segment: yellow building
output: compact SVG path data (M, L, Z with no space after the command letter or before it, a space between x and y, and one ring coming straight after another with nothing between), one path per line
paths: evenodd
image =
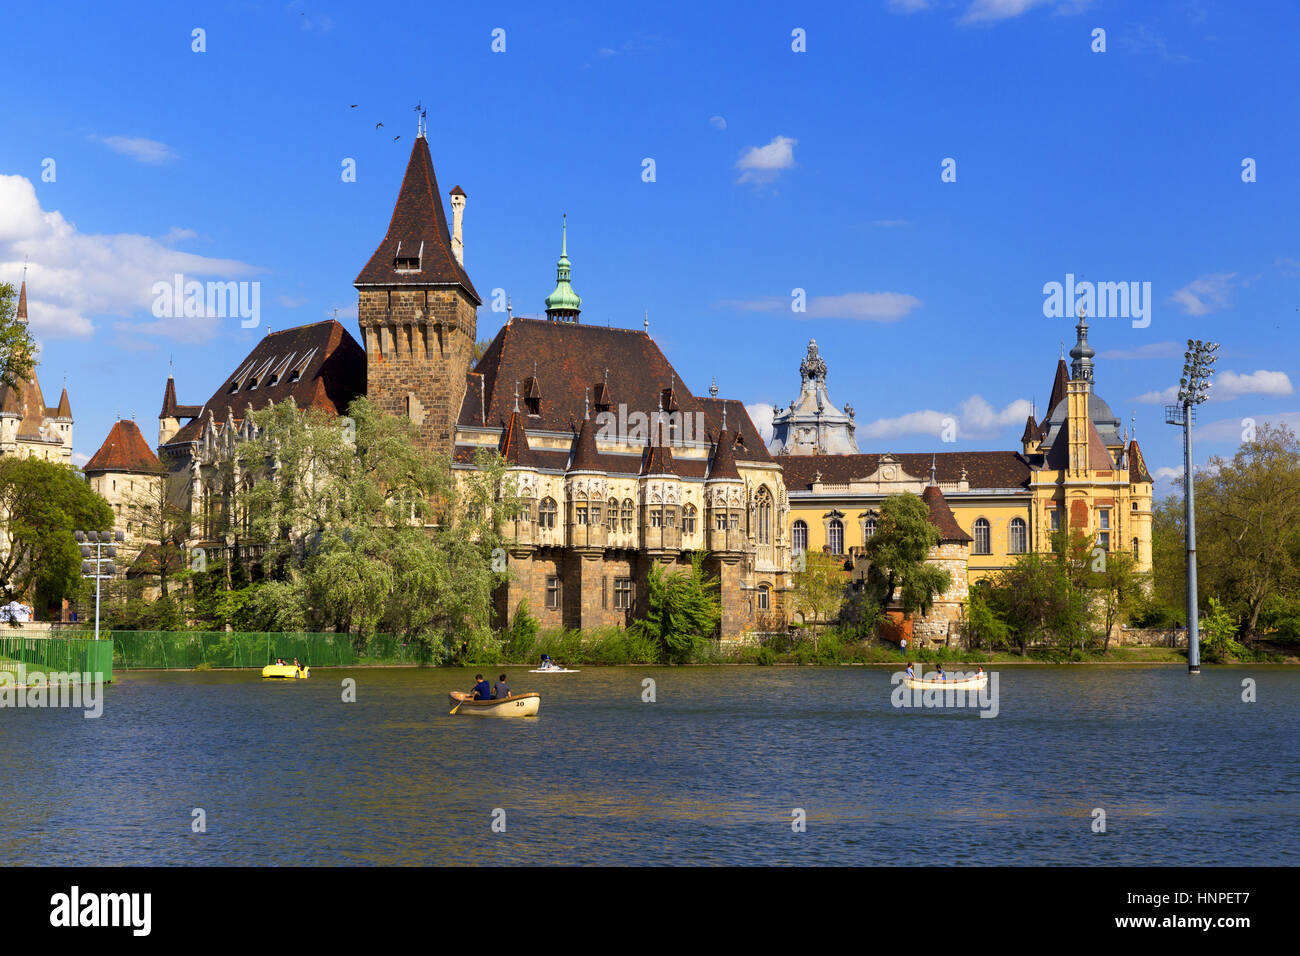
M794 551L804 548L852 557L874 532L879 506L886 496L905 492L922 495L930 485L936 486L961 529L972 538L967 561L968 584L1012 565L1024 552L1049 550L1053 531L1067 524L1084 532L1112 552L1125 548L1137 558L1139 570L1150 570L1152 481L1136 441L1120 431L1120 422L1094 390L1093 350L1088 343L1086 318L1080 317L1068 369L1063 356L1058 363L1047 414L1040 422L1029 416L1019 451L970 451L896 454L778 454L789 499L790 541Z

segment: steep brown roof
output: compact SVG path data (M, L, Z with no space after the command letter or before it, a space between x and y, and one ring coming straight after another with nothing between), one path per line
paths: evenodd
M1047 408L1039 427L1042 436L1045 437L1047 433L1047 422L1052 412L1061 401L1065 399L1069 377L1068 368L1063 357L1058 360Z
M16 318L25 322L28 318L27 293L25 279L21 284L16 314Z
M484 422L504 423L513 410L517 382L521 399L535 394L540 402L539 415L526 414L528 431L566 432L585 417L590 383L603 381L608 368L609 394L618 397L611 415L623 407L627 416L640 411L647 429L655 420L665 389L671 387L678 412L685 418L702 414L706 434L697 437L708 441L720 431L724 406L730 428L741 436L743 444L736 449L737 458L748 461L772 461L742 403L694 396L650 336L643 331L514 317L497 334L470 375L458 422L463 427L481 427Z
M934 485L928 485L920 496L929 508L929 520L940 532L942 542L968 543L974 540L959 525L945 498L938 487Z
M1115 470L1114 462L1090 417L1085 421L1088 432L1088 461L1084 464L1087 470L1100 471ZM1045 467L1054 470L1064 470L1068 467L1071 421L1068 416L1063 423L1057 436L1046 458Z
M164 470L159 460L147 443L135 422L128 420L119 420L112 427L104 442L82 469L87 474L110 472L120 472L158 474Z
M708 474L709 479L739 479L740 475L737 469L734 451L735 439L730 429L723 429L719 433Z
M960 482L964 470L971 489L997 488L1014 489L1028 488L1030 466L1023 456L1016 452L1002 451L965 451L942 453L899 453L894 455L906 473L918 478L928 478L933 461L936 482ZM784 473L786 486L791 492L808 490L819 472L824 482L842 484L869 476L878 470L882 454L783 456L779 458Z
M377 285L435 286L457 285L463 288L477 304L482 302L468 276L451 251L451 240L426 137L417 135L386 235L355 280L356 286ZM399 250L402 257L419 258L419 272L397 271L395 263Z
M591 418L584 418L574 443L572 457L569 466L569 471L604 471L596 443L596 429Z
M51 417L60 418L71 418L72 416L66 385L62 390L59 403Z
M1021 442L1025 443L1039 439L1041 435L1039 427L1032 414L1027 417L1026 425L1021 437Z
M1152 478L1148 470L1142 453L1136 439L1130 442L1127 454L1129 469L1129 478L1131 483L1144 482L1151 482Z
M669 441L667 424L661 420L653 425L653 439L645 450L640 474L645 475L672 474L680 474L675 465L674 459Z
M165 389L163 405L159 415L159 419L168 418L196 418L202 413L202 406L182 405L178 404L173 376L169 374Z
M530 448L521 413L512 413L504 428L498 449L501 456L505 461L515 465L522 465L526 466L534 464L534 456Z
M267 334L202 407L197 408L194 418L182 427L168 444L195 441L202 433L202 419L211 411L217 420L224 422L226 407L230 408L237 420L242 420L250 409L255 410L293 398L299 408L321 408L333 414L342 415L353 400L366 392L366 359L364 351L341 324L332 320ZM178 410L193 410L194 406L177 406Z

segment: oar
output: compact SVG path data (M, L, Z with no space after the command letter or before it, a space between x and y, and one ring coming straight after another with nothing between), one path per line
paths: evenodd
M462 698L451 710L449 715L456 715L460 707L464 702L466 698Z

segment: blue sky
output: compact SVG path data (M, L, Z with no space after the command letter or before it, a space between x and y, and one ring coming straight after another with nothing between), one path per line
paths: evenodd
M584 299L583 321L638 328L647 309L653 335L697 394L716 376L722 393L756 407L787 404L798 391L798 365L812 336L829 365L831 397L855 406L862 451L1016 448L1029 401L1042 413L1061 340L1073 341L1073 320L1045 318L1043 285L1072 274L1086 281L1152 283L1150 325L1100 316L1091 322L1098 392L1127 423L1131 414L1153 471L1180 464L1179 432L1164 425L1159 392L1177 383L1187 336L1221 341L1219 390L1200 415L1198 459L1234 451L1244 418L1300 423L1295 325L1300 309L1296 12L1289 4L1138 3L1011 0L883 0L852 5L474 5L380 4L11 5L7 17L5 136L0 137L0 279L17 282L29 257L29 298L50 402L67 374L80 457L94 453L119 411L153 437L170 359L182 402L204 402L264 332L338 316L356 334L354 277L383 236L415 131L414 104L423 102L440 188L466 190L466 265L482 296L478 335L492 337L506 317L490 308L494 288L508 291L517 314L540 315L554 280L561 214L567 213L574 286ZM261 327L244 330L237 319L155 319L151 285L181 270L188 278L260 281ZM958 419L958 443L939 442L940 420ZM807 312L791 311L792 289L806 290ZM941 182L941 163L956 160L956 182ZM341 179L343 160L356 160L356 182ZM1244 159L1255 160L1256 182L1242 182ZM194 28L204 30L206 52L192 51ZM493 30L505 30L505 52L493 52ZM1097 28L1105 30L1105 52L1092 52Z

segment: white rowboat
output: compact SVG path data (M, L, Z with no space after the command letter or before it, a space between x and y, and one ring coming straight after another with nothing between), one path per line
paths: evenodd
M941 680L925 678L921 679L904 676L905 686L911 689L926 689L979 690L985 688L988 682L988 674L975 677L968 677L961 679L953 679Z
M472 700L469 695L462 692L450 692L449 699L453 714L492 717L531 717L537 715L540 707L540 696L535 693L526 693L504 698L489 700Z

